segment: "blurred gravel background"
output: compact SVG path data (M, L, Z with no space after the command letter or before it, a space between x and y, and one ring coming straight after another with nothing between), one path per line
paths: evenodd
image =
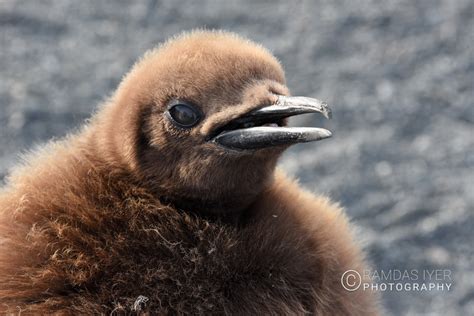
M334 109L334 120L326 122L314 116L303 117L307 124L326 126L336 134L332 139L318 143L294 146L282 160L283 167L301 180L302 184L310 190L327 194L344 205L366 240L369 256L377 270L452 269L453 287L450 291L412 292L383 291L384 305L390 314L474 315L474 213L474 56L474 2L469 0L379 1L254 1L248 0L232 2L215 1L12 1L0 0L0 180L18 160L18 155L33 146L75 130L107 95L115 89L122 76L142 53L173 34L198 27L221 28L237 32L263 44L272 50L285 66L289 85L294 95L314 96L327 101Z

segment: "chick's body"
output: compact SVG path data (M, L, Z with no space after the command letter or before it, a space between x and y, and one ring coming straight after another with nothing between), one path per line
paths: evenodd
M346 217L336 204L306 192L273 167L284 146L238 151L220 146L209 140L229 122L264 104L274 102L274 94L288 95L280 65L262 48L230 34L214 32L197 32L178 38L146 56L123 81L116 94L80 133L44 147L29 158L26 164L13 172L0 196L0 312L43 314L108 314L112 313L189 314L224 314L245 315L268 314L368 315L376 313L376 301L370 291L347 291L340 285L342 272L351 269L361 272L364 267L363 257L351 234ZM199 106L204 117L190 129L177 128L163 113L170 110L170 99L184 99ZM192 78L189 71L201 74Z

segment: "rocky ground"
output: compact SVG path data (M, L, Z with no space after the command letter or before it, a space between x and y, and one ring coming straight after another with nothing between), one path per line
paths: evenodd
M323 1L245 1L225 2L216 0L198 1L14 1L0 0L0 179L18 159L18 155L33 146L75 130L116 86L123 74L144 51L173 34L198 27L229 29L260 42L272 50L286 68L289 87L295 95L313 96L327 101L334 108L334 118L329 123L311 115L301 119L309 125L323 125L334 132L334 138L322 142L295 146L281 161L284 168L310 190L327 194L344 205L366 241L369 256L377 271L450 269L453 285L450 291L381 291L386 309L392 315L469 315L474 309L474 255L473 244L474 214L474 62L473 51L474 31L474 3L469 0Z

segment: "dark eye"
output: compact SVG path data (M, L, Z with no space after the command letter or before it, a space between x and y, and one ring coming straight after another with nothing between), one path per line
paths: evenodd
M169 103L167 113L172 122L179 127L184 128L189 128L195 126L201 119L202 115L199 109L193 105L187 102L178 100L174 100Z

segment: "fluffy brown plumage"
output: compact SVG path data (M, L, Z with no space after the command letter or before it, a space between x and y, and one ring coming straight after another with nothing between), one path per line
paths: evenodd
M363 256L352 236L348 222L342 210L327 199L306 192L274 167L285 145L253 151L234 152L207 142L205 136L228 121L262 105L275 102L275 94L288 95L283 72L278 61L263 48L229 33L198 31L178 37L147 53L124 79L114 95L82 131L61 141L51 143L28 157L25 165L14 170L0 196L0 312L46 314L148 314L221 314L250 315L271 314L370 315L376 313L376 301L372 293L365 291L347 292L340 284L341 273L349 269L360 270L364 268ZM177 129L163 114L171 98L184 99L200 105L206 118L192 129Z

